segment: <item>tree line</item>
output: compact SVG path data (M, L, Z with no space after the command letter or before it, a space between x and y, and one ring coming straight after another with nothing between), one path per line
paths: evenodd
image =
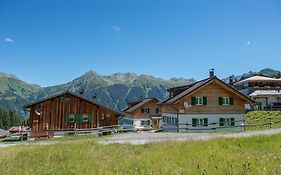
M0 128L4 129L8 129L13 126L18 126L22 124L23 124L20 119L15 110L11 111L8 111L8 112L1 108L0 109Z

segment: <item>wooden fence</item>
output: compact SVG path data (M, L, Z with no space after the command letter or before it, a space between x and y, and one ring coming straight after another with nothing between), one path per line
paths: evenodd
M177 125L168 124L164 124L164 125L169 126L174 126L169 128L167 126L166 129L168 131L172 131L174 132L178 130L186 130L187 132L198 131L216 131L226 129L233 129L237 128L242 129L245 131L250 128L253 129L257 127L270 128L274 127L279 124L281 128L281 116L273 116L271 117L267 117L266 120L268 121L261 123L258 122L260 121L264 121L264 119L257 119L255 120L257 124L248 123L246 120L235 120L231 122L237 123L237 122L242 124L240 125L229 125L225 126L225 124L227 122L217 122L205 124L201 124L183 123L179 123L179 127L177 129ZM223 123L224 126L220 126L221 123Z

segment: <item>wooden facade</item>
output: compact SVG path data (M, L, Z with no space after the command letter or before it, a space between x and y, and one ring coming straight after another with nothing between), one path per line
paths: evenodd
M170 93L168 97L161 102L162 108L163 124L163 128L165 131L180 132L203 132L216 131L239 130L243 130L243 126L245 110L245 104L254 104L253 100L214 76L210 76L209 78L196 82L190 85L172 88L168 90Z
M252 101L246 98L241 98L241 94L239 92L235 91L227 86L216 79L212 80L214 81L211 81L204 86L201 87L183 97L172 104L168 104L162 103L162 107L163 113L177 113L178 111L182 111L179 113L186 114L229 114L244 113L245 111L245 104L248 103L253 103ZM192 97L204 97L208 100L206 105L192 105ZM219 97L229 97L233 99L233 104L231 105L219 105ZM189 105L190 103L189 108L184 108L184 104L186 101Z
M130 112L123 111L132 116L134 116L135 119L151 119L151 117L156 116L161 116L161 106L159 105L158 104L159 101L155 100L152 100L146 103L141 106L140 106L134 110ZM149 112L150 113L142 111L145 109L149 109Z
M70 130L75 128L80 129L95 128L103 126L117 125L118 121L118 117L121 114L108 108L86 99L86 98L77 95L70 92L66 92L61 94L48 98L26 105L25 108L30 108L30 124L32 132L49 130L53 131L60 130Z

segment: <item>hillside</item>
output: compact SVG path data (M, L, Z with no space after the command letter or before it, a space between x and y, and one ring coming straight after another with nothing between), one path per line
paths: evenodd
M137 98L153 96L159 99L163 99L166 94L166 89L170 87L175 86L192 83L196 80L190 79L178 79L174 78L170 80L166 80L147 75L139 75L132 73L118 73L108 76L103 76L96 73L91 70L82 76L75 79L71 82L65 84L43 88L42 90L34 94L34 98L36 99L49 96L60 92L68 90L77 93L82 89L85 89L84 96L90 99L95 95L97 95L96 101L100 103L116 110L119 110L125 107L128 100L132 100Z
M15 109L23 115L24 113L22 109L22 106L28 102L29 102L33 94L38 92L42 89L39 86L33 85L28 84L22 81L15 76L10 74L2 73L0 73L0 107L1 107L7 110L13 110Z
M170 87L187 84L196 81L193 79L173 78L169 80L166 80L148 75L138 75L134 73L117 73L107 76L103 76L91 71L65 84L47 87L40 87L36 85L31 85L19 80L16 76L3 73L0 74L0 106L7 110L11 110L16 109L21 116L25 116L26 114L22 108L24 104L68 90L77 93L82 89L85 89L84 97L91 98L95 95L97 95L96 101L115 110L119 110L125 107L128 100L136 99L136 98L152 96L163 99L166 94L166 89Z
M153 96L159 99L163 99L166 94L166 89L175 86L183 85L191 83L195 81L194 79L173 78L166 80L148 75L138 75L134 73L117 73L107 76L100 75L93 71L90 71L70 82L59 85L47 87L40 87L37 85L31 85L22 81L12 74L0 73L0 106L6 110L15 110L22 116L27 116L22 107L24 104L68 90L77 93L82 89L85 89L84 97L91 98L95 95L97 95L96 101L115 110L119 110L125 107L127 102L134 99L140 98L141 96L146 97ZM255 74L261 74L269 76L277 75L280 71L267 68L257 72L253 72L251 71L242 75L234 76L237 79L245 78ZM227 83L229 77L224 79Z

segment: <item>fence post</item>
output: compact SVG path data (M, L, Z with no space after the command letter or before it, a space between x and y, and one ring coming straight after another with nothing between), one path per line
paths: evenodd
M243 121L244 125L243 128L244 126L244 131L246 131L246 126L245 113L243 116Z
M270 128L272 128L272 118L271 117L267 118L270 120Z

